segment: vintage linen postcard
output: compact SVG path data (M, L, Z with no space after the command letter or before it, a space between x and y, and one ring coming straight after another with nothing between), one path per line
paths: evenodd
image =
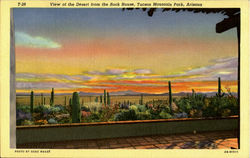
M1 1L1 135L1 157L8 157L221 157L232 157L245 158L249 156L249 9L248 1L107 1L48 1L27 1Z

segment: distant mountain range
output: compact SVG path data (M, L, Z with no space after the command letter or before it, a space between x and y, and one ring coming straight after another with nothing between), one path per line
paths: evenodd
M110 95L123 96L138 96L142 94L145 96L168 96L168 93L158 94L143 93L131 91L129 90L127 91L122 91L114 92L110 92ZM99 96L104 94L102 93L91 93L83 92L79 92L79 95L82 96ZM207 96L208 97L215 96L217 92L198 92L195 94L203 94ZM173 93L173 96L185 96L193 94L190 92L180 92L178 93ZM30 95L30 93L16 93L17 96L25 96ZM55 93L55 95L72 95L72 93ZM238 94L234 92L232 92L233 96L238 96ZM46 96L50 95L50 93L44 93L45 97ZM40 93L35 93L35 95L40 95Z

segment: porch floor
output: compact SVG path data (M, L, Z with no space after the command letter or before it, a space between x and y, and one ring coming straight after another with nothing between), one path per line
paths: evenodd
M132 137L116 138L84 140L61 141L55 142L33 143L23 144L18 144L16 148L35 148L58 149L230 149L232 148L237 149L238 147L237 138L237 134L232 131L216 131L214 132L206 132L193 134L193 133L182 134L164 135L144 136Z

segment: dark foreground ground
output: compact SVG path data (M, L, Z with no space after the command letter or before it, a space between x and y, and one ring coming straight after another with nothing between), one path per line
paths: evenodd
M188 133L186 134L164 135L147 136L133 137L105 139L89 140L77 140L67 141L51 142L37 143L21 144L17 145L17 148L35 148L58 149L232 149L238 149L237 137L236 133L232 131L217 131L215 132L208 132L192 134Z

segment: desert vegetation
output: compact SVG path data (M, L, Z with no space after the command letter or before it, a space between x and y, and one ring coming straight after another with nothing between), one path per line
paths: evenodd
M17 102L16 113L16 121L17 125L32 125L55 124L71 123L90 122L122 121L131 120L145 120L160 119L183 118L196 118L219 117L225 117L234 115L238 115L238 98L233 95L228 88L226 93L221 91L221 81L218 77L218 91L215 96L208 97L204 94L200 94L192 90L192 93L185 96L174 97L172 93L171 83L169 80L169 89L168 96L162 96L160 99L155 96L145 96L142 94L136 97L138 101L130 100L131 96L123 96L121 100L112 101L112 97L108 91L104 90L103 95L97 96L88 96L90 101L86 102L80 97L78 92L74 92L71 96L60 96L61 104L55 104L55 95L54 88L52 88L50 96L45 96L41 93L38 100L40 100L35 106L35 92L31 91L29 98L29 104L22 104Z

